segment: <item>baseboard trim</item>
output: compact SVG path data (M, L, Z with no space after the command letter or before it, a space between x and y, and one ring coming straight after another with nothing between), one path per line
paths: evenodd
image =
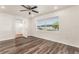
M27 36L30 37L34 37L46 40L51 41L62 44L67 45L72 47L79 48L78 46L73 45L61 42L52 40L47 39L35 36Z

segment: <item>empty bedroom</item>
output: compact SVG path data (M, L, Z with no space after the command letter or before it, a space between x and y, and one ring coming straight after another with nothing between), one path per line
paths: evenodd
M79 54L79 5L0 5L0 54Z

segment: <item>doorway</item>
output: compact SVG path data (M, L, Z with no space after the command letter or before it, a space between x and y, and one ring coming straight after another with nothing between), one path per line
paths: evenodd
M23 35L23 27L24 23L22 19L16 19L16 25L15 23L16 31L16 37L24 36Z

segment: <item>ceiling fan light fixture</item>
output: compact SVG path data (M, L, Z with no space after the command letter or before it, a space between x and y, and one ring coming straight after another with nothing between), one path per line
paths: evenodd
M32 12L29 12L29 16L31 13Z

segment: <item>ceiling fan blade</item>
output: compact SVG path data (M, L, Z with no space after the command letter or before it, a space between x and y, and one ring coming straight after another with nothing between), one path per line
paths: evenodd
M30 9L24 5L20 5L23 7L27 9Z
M35 6L30 9L34 9L38 7L36 6Z
M33 12L38 13L40 12L33 10L32 9Z
M19 10L22 11L29 11L27 10Z

